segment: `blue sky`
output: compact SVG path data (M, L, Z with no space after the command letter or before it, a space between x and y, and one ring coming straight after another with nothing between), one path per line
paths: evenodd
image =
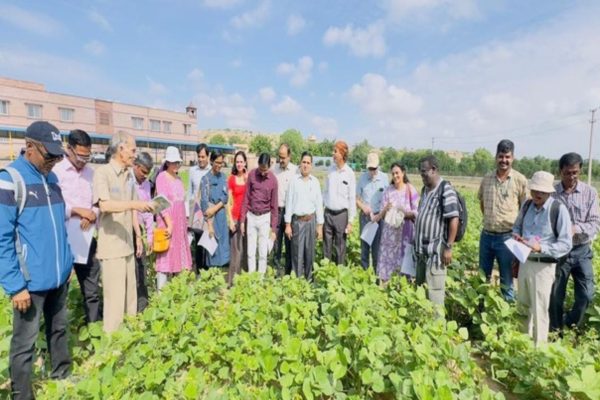
M272 0L24 1L0 1L0 75L43 83L52 91L178 110L182 110L192 100L199 110L199 128L240 128L263 132L281 132L290 127L321 138L341 138L353 144L367 138L372 145L429 149L433 137L435 149L470 151L483 146L493 151L498 140L506 137L515 140L517 156L541 154L555 158L565 151L577 151L587 156L590 109L600 105L600 49L598 45L600 2L588 1L428 0L340 0L304 1Z

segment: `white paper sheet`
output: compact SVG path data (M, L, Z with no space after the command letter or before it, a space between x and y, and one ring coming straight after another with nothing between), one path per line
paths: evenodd
M169 200L163 195L158 195L152 199L152 201L154 205L154 213L157 214L170 207L171 207L171 204Z
M74 263L81 264L87 264L91 242L95 232L95 225L92 225L87 231L83 231L80 226L81 219L78 217L73 217L68 220L66 224L68 239L74 259Z
M215 238L213 237L211 238L209 233L206 229L206 231L204 231L197 244L203 247L208 251L211 256L213 256L218 246L218 244Z
M527 258L531 251L531 248L528 246L511 238L504 242L508 248L519 261L519 262L524 263L526 262Z
M371 245L376 235L379 225L378 223L374 222L368 222L364 227L361 233L361 239L366 242L369 246Z

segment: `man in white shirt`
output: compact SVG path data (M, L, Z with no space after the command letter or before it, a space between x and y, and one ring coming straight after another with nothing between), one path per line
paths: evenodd
M312 154L304 152L301 159L300 174L295 174L290 183L285 204L285 234L291 242L291 261L292 269L298 277L304 277L308 280L312 279L312 270L315 254L316 243L315 238L316 232L318 240L322 240L323 232L322 226L324 221L322 196L319 180L310 174L312 167Z
M328 171L325 183L324 196L325 211L324 224L324 257L329 259L339 264L344 264L346 253L346 236L351 232L352 226L352 222L356 216L356 178L354 172L346 163L349 151L348 146L344 141L337 141L334 146L333 159L334 163ZM335 248L336 258L332 257Z
M194 203L197 202L200 204L200 180L210 171L211 167L209 163L209 159L210 153L207 145L203 143L196 146L196 151L198 160L198 164L190 168L189 173L189 181L187 197L189 203L191 203L189 210L194 210ZM194 240L193 245L195 257L195 271L198 275L201 269L207 270L206 261L206 251L202 246L198 246L197 244L202 234L202 231L194 231Z
M285 144L281 144L278 151L278 164L275 164L272 170L276 177L278 182L278 200L279 218L277 226L276 238L273 250L273 256L274 266L277 271L281 271L281 267L280 263L282 252L282 244L285 243L285 262L284 271L286 275L291 273L291 254L290 239L284 234L285 228L284 218L287 193L291 181L297 174L298 167L291 162L291 151L289 145Z

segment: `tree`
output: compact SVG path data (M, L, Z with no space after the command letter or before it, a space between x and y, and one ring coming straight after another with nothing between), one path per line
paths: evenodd
M251 141L249 147L249 151L257 155L264 153L272 154L272 145L271 141L267 136L261 135L256 135Z
M227 144L227 140L226 139L223 135L219 134L217 134L212 136L211 136L209 140L209 144L221 145L225 145Z
M400 152L392 147L387 147L382 150L380 157L380 163L381 167L380 167L382 171L389 171L391 164L394 162L400 161Z
M354 146L350 154L349 162L356 164L356 168L362 169L366 164L367 157L369 153L372 149L372 147L366 139Z
M319 143L308 143L307 148L310 153L314 156L319 156L328 157L332 156L333 152L334 142L335 141L326 139Z
M229 145L240 144L246 143L245 142L240 136L236 135L231 135L233 136L230 136L228 141Z
M291 154L291 161L296 164L300 163L300 158L301 154L305 149L306 147L304 139L300 131L293 129L289 129L280 135L279 145L283 144L287 144L290 148Z

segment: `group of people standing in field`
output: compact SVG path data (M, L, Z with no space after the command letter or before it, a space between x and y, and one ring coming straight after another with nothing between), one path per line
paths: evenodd
M147 273L148 254L156 253L156 287L160 291L173 275L194 268L197 274L211 267L228 266L228 285L243 271L266 273L269 253L278 271L311 280L317 242L322 240L324 257L342 265L346 263L347 235L357 228L363 233L374 228L374 234L361 240L361 267L374 269L380 281L385 283L395 274L409 275L418 285L426 283L429 299L443 310L446 275L463 220L461 198L453 186L441 177L439 162L432 154L420 160L421 191L409 181L405 166L395 161L387 173L381 170L377 153L368 154L366 169L358 178L347 162L349 147L344 141L336 141L323 187L312 173L313 157L308 151L301 154L299 167L293 164L290 146L281 144L274 167L268 153L258 155L258 167L249 171L245 152L236 152L230 174L223 173L225 155L200 143L196 149L198 164L190 169L187 193L179 172L183 161L177 147L168 147L153 183L148 180L155 165L149 153L137 153L135 138L124 132L115 133L108 148L109 162L93 170L87 164L91 158L91 138L83 130L71 130L66 147L56 126L40 120L26 128L24 154L0 172L0 283L14 306L10 359L11 386L14 399L32 399L31 376L36 341L43 313L52 368L50 378L61 379L69 375L71 366L67 337L67 294L72 268L79 282L87 323L102 320L105 332L117 331L125 315L133 315L148 306ZM483 220L479 251L479 266L489 280L495 261L498 265L502 295L509 303L515 300L527 310L527 330L537 344L547 340L549 331L580 326L594 294L591 242L600 229L600 215L596 190L578 179L583 161L577 153L566 153L559 160L560 182L555 184L553 174L539 170L529 180L513 169L514 143L503 139L496 149L496 169L483 178L478 194ZM526 261L518 263L506 243L511 238L531 249ZM575 281L575 299L572 309L563 313L566 288L570 275ZM159 230L168 240L168 248L157 251L153 234ZM165 196L171 205L158 211L154 195ZM91 237L81 254L82 237ZM518 275L518 293L513 290L514 275ZM206 240L216 242L216 249L206 245ZM359 227L352 226L358 216Z

